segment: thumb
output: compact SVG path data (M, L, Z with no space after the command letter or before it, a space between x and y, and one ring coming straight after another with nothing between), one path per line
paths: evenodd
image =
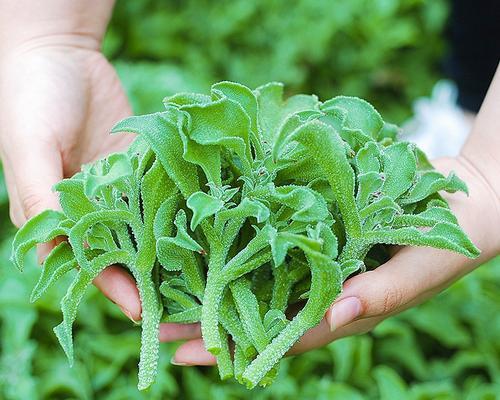
M56 147L43 144L31 145L27 146L19 146L14 156L10 158L9 166L14 176L15 189L13 192L15 198L10 200L14 207L20 210L16 223L20 225L24 224L26 220L38 214L46 209L59 209L59 204L57 195L52 191L52 187L63 178L61 155ZM52 242L39 245L37 249L38 258L40 262L47 256L55 244L54 240Z
M343 293L326 313L326 319L332 332L356 320L372 318L379 319L395 314L419 303L437 293L463 274L459 268L469 261L463 256L443 250L428 248L415 248L405 247L386 263L375 270L366 272L349 279L344 285Z
M59 209L58 197L52 190L53 186L62 179L63 175L61 155L55 146L37 143L22 147L16 151L15 158L10 157L10 162L16 185L17 199L14 199L19 202L24 218L23 224L28 219L36 215L46 209Z

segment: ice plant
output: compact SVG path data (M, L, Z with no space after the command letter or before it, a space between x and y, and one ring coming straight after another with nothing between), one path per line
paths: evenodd
M128 270L136 280L142 304L142 340L139 367L139 389L145 389L154 382L159 354L158 332L161 321L184 323L200 322L206 349L216 356L221 379L233 377L250 388L272 382L284 353L309 329L318 324L350 275L375 267L387 260L387 244L432 246L475 257L480 253L463 232L439 191L467 191L466 185L453 173L446 177L435 171L423 153L410 143L397 141L397 127L384 122L378 112L363 99L340 96L321 103L316 96L298 95L283 100L283 84L270 83L253 90L237 83L223 82L213 85L210 95L183 93L165 99L165 111L126 119L115 126L112 133L134 132L139 135L127 151L108 156L55 186L60 195L61 211L48 210L31 219L18 232L13 243L12 261L22 270L24 254L35 245L64 235L69 239L56 246L45 260L40 278L32 294L33 302L66 273L76 268L76 275L61 303L63 321L54 330L70 361L73 357L72 326L85 291L97 275L110 264L117 264ZM299 312L290 314L290 305Z

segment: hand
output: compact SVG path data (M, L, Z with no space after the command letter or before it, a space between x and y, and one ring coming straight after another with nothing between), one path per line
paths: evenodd
M418 247L400 247L389 261L375 270L358 275L345 282L343 292L328 311L320 324L306 333L296 345L290 350L289 354L296 354L320 347L336 339L369 331L386 318L424 301L439 292L483 262L497 254L500 249L500 241L498 237L498 226L500 226L500 205L498 195L473 165L464 158L442 159L434 163L437 169L445 173L454 170L469 186L469 196L459 193L448 195L446 197L461 226L482 252L480 258L472 260L448 251ZM204 350L199 325L180 326L173 324L165 324L161 329L161 339L165 341L184 339L189 340L179 347L173 359L174 363L182 365L211 365L215 363L215 357Z
M115 71L100 52L96 40L82 40L81 36L64 35L30 40L2 55L0 65L0 148L10 201L10 216L15 225L20 226L29 218L48 208L55 209L59 208L57 196L51 191L52 186L62 178L70 176L79 170L82 163L88 163L112 152L124 149L132 139L131 135L109 135L110 128L118 121L131 113L130 107ZM119 305L130 318L140 319L140 308L135 283L132 278L118 267L109 267L95 280L95 284L110 298ZM46 245L42 253L49 252Z

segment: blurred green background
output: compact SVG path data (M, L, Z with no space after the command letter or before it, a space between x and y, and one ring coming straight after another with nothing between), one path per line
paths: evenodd
M156 383L148 393L139 393L136 388L139 330L122 317L117 308L95 290L91 291L81 309L75 331L77 360L73 369L69 367L52 331L61 318L58 303L66 288L61 285L35 304L28 304L29 293L39 273L33 254L29 268L21 275L8 261L13 230L8 218L8 198L0 175L0 400L75 399L308 399L349 400L452 399L481 400L500 399L500 260L490 262L427 303L384 322L370 334L341 340L326 347L285 361L276 382L271 387L250 392L235 383L220 383L215 369L172 367L169 361L175 345L162 345L160 372ZM364 97L373 103L388 120L399 123L410 116L412 99L427 94L441 76L439 67L446 50L444 35L449 7L445 0L307 0L297 1L275 0L190 1L118 0L103 50L116 66L137 114L159 110L163 96L186 90L207 91L213 81L228 79L255 86L274 79L286 82L288 93L313 92L326 99L340 93Z

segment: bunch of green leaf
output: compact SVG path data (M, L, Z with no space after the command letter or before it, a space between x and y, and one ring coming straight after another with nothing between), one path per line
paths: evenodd
M62 301L63 321L54 330L69 359L73 359L72 326L85 291L95 277L109 264L120 264L136 279L142 305L142 335L139 368L139 389L147 388L155 378L159 354L158 332L160 321L184 323L200 322L206 349L216 356L221 379L233 377L250 387L269 384L275 378L280 360L305 331L319 323L329 305L339 295L344 279L368 267L375 267L387 259L385 248L388 244L433 246L475 257L479 252L462 231L439 191L466 191L466 185L452 173L447 178L434 170L423 154L410 143L396 141L397 127L385 123L374 108L362 99L339 96L321 103L316 96L298 95L283 100L283 84L271 83L252 90L237 83L223 82L213 85L210 95L182 93L165 99L165 112L131 117L117 124L112 132L136 132L139 136L127 151L110 155L54 186L60 196L61 211L47 210L27 222L14 238L12 260L21 269L25 253L33 246L65 235L69 240L56 246L45 260L42 274L32 293L33 302L66 273L75 268L79 270Z

